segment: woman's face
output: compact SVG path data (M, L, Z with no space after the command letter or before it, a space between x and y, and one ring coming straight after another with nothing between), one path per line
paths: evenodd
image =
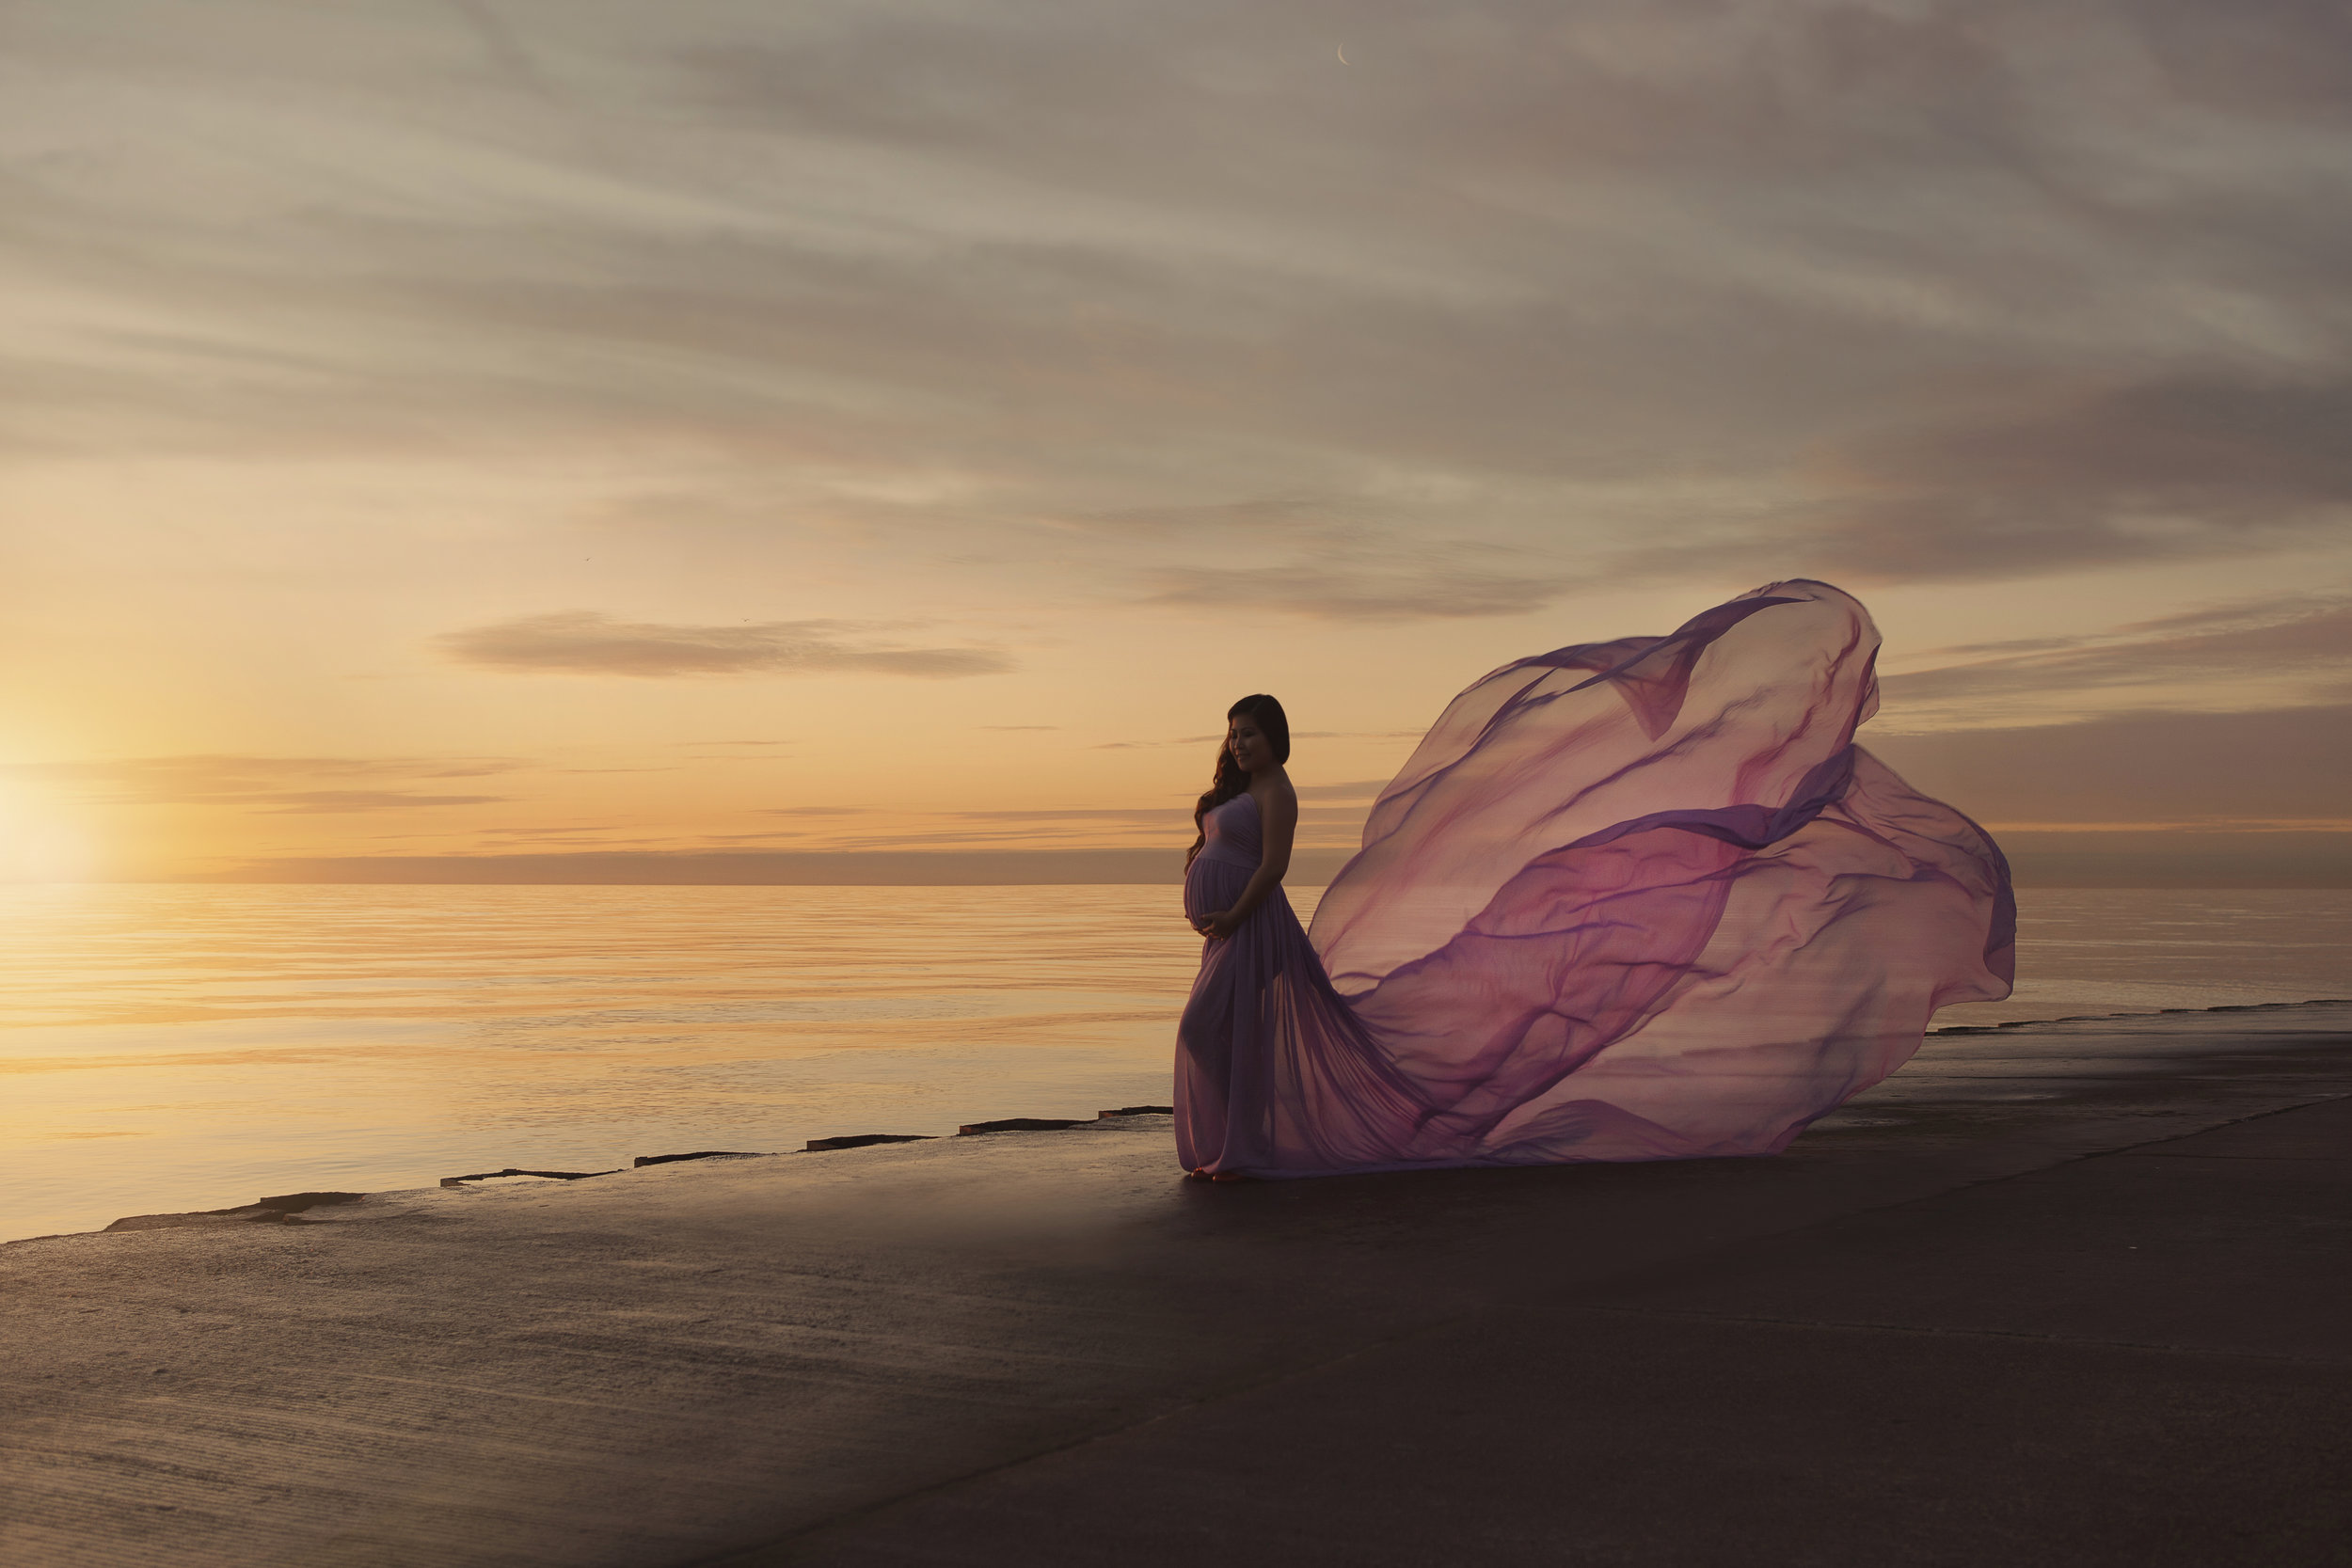
M1245 714L1230 719L1227 746L1237 765L1246 772L1253 773L1274 765L1274 752L1270 742L1253 717Z

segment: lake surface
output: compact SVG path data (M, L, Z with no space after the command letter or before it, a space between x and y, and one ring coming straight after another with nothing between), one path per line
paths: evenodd
M958 1123L1010 1116L1090 1117L1103 1108L1167 1101L1173 1022L1199 957L1171 887L835 888L677 887L15 886L0 894L0 1240L99 1227L125 1214L224 1207L301 1189L389 1190L507 1166L600 1171L659 1152L795 1149L810 1137L863 1132L951 1132ZM1947 1009L1942 1023L2352 995L2352 891L2029 890L2021 895L2021 981L2011 1002ZM1293 890L1304 914L1316 890Z

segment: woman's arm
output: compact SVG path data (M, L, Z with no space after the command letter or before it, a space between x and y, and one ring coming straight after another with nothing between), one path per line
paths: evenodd
M1258 795L1263 838L1262 863L1239 898L1228 910L1210 916L1202 930L1214 940L1228 937L1268 897L1286 874L1294 846L1298 808L1295 792L1284 779Z

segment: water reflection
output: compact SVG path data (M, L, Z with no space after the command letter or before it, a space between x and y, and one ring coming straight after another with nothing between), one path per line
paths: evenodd
M813 1136L865 1131L944 1132L963 1121L1018 1115L1089 1116L1102 1107L1165 1100L1173 1019L1198 958L1169 887L656 888L101 886L0 889L10 937L0 966L0 1238L94 1227L124 1213L224 1206L301 1188L383 1189L423 1185L453 1172L505 1167L602 1169L644 1154L707 1148L787 1149ZM1947 1022L2346 994L2352 895L2329 892L2154 894L2063 890L2026 895L2019 998L1948 1011Z

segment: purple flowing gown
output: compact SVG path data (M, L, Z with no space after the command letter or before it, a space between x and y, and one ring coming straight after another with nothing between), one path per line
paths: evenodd
M1859 602L1828 584L1798 578L1764 587L1697 616L1670 636L1572 646L1502 666L1456 697L1373 808L1359 850L1327 889L1310 937L1279 888L1228 940L1209 942L1180 1026L1174 1090L1179 1155L1186 1168L1276 1177L1425 1167L1777 1153L1806 1125L1909 1059L1937 1006L2007 996L2013 973L2013 907L2006 861L1989 835L1967 817L1915 791L1851 739L1875 708L1876 631ZM1184 892L1188 917L1231 907L1260 863L1257 804L1244 794L1211 813Z

